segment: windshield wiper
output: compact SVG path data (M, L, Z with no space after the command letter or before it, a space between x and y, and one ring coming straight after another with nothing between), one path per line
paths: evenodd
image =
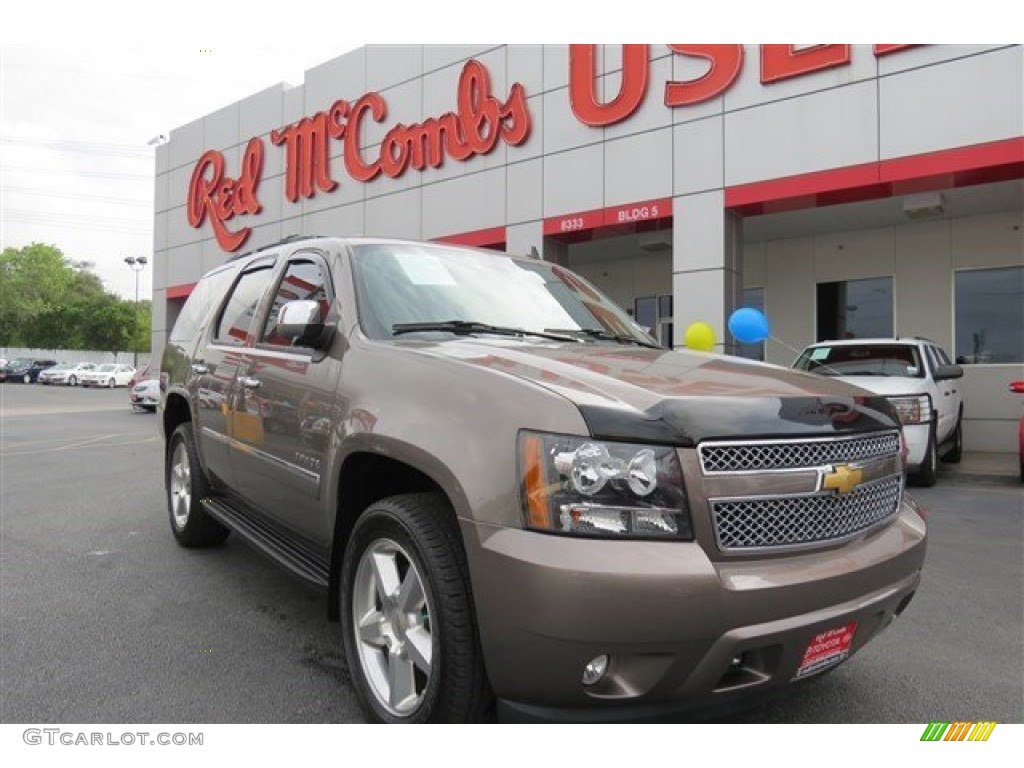
M664 349L660 345L646 342L631 336L619 335L605 329L595 328L581 328L579 329L545 329L545 331L553 333L571 334L595 339L615 341L619 343L628 343L654 349Z
M579 341L571 336L549 332L535 331L527 329L499 326L474 321L458 320L434 321L410 323L399 323L392 326L393 336L407 333L437 331L448 332L458 335L469 335L477 333L484 333L519 337L534 336L559 341Z

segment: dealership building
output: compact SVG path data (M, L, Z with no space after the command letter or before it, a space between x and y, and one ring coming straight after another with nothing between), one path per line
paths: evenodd
M807 343L842 337L920 336L935 340L964 367L965 443L969 450L1014 451L1021 398L1007 390L1008 381L1024 378L1024 51L1019 45L650 45L367 46L308 70L301 85L275 85L173 131L156 158L153 343L158 354L183 303L203 273L233 256L298 234L371 235L462 243L536 256L568 266L601 288L667 345L681 346L689 324L702 320L714 327L720 351L789 365ZM739 306L761 307L771 323L771 337L761 345L737 345L727 330L728 317Z

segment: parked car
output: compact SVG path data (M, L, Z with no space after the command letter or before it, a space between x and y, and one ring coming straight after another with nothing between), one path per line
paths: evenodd
M908 450L908 468L911 480L922 486L935 485L939 452L944 450L943 461L960 462L962 450L963 399L959 381L963 375L962 367L952 363L943 349L932 341L919 338L881 338L826 341L808 346L794 363L794 368L831 377L887 397L899 413Z
M155 379L146 379L130 387L129 392L129 400L133 410L139 409L154 412L158 408L160 398L159 381Z
M83 373L80 378L81 384L86 387L97 386L111 387L122 386L128 386L135 370L132 366L123 364L103 364L98 366L92 371Z
M133 375L129 383L129 388L132 389L139 383L143 381L154 377L158 372L153 373L154 362L152 361L146 363L143 369L137 370Z
M0 382L9 382L32 383L37 381L39 375L42 371L57 365L57 360L42 358L17 358L7 363L0 371Z
M1020 477L1022 482L1024 482L1024 413L1022 413L1019 423L1018 436L1018 445L1020 468ZM1024 395L1024 380L1013 381L1009 385L1009 391Z
M77 386L83 373L94 370L97 365L89 362L82 362L78 363L61 363L53 367L43 370L38 377L38 384L59 384L73 386Z
M852 656L904 610L918 587L927 538L923 511L905 494L899 416L887 399L827 378L712 354L664 349L586 280L553 263L484 250L379 239L295 238L231 260L202 277L176 319L161 364L166 503L171 534L184 547L216 546L232 531L324 591L328 616L339 621L352 686L369 719L391 722L479 720L498 710L505 717L597 719L648 717L736 701L823 673ZM301 417L269 430L265 420L279 421L283 403L296 404Z

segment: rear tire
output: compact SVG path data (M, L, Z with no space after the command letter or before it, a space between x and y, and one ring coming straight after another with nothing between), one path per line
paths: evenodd
M231 531L205 512L200 501L209 496L210 490L199 461L191 422L185 422L176 429L168 443L165 462L165 483L169 520L173 534L180 545L187 548L207 547L222 543Z
M344 645L353 688L368 720L380 722L402 723L474 722L492 718L493 698L485 676L465 555L452 510L445 499L435 494L411 494L387 498L372 505L358 518L346 548L342 566L340 598Z
M32 383L32 380L30 374L25 374L23 377L23 383L28 384Z
M72 387L77 386L78 382L77 378L73 375L70 375L68 381L68 385Z

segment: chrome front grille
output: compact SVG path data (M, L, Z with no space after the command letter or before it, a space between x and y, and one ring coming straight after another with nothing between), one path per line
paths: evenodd
M858 487L849 494L843 495L828 492L796 496L711 500L711 507L716 538L720 550L728 552L746 552L817 544L845 539L868 529L895 514L899 508L903 485L903 475L897 474Z
M831 464L863 461L882 457L898 455L900 448L898 432L890 432L838 438L744 442L718 442L699 446L698 450L702 469L705 474L808 468L818 467Z

